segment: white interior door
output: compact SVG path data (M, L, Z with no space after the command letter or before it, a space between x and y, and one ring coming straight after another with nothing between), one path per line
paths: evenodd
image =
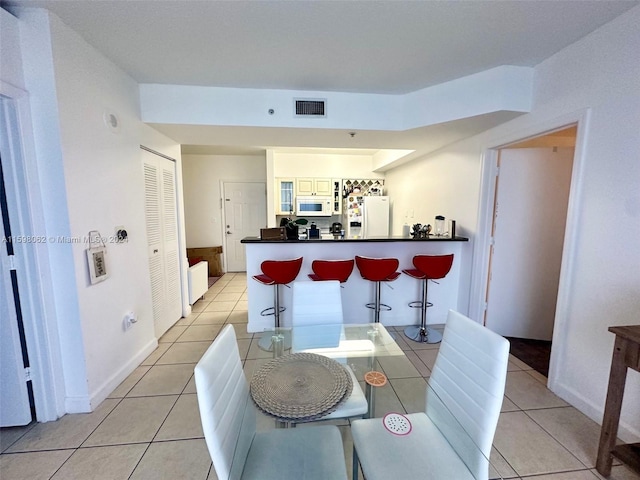
M494 216L494 234L491 258L486 317L486 326L499 334L512 337L551 340L554 321L572 169L574 148L529 148L525 149L504 149L500 151L499 170Z
M182 315L178 233L177 222L177 211L174 162L144 150L142 152L145 187L145 212L148 246L148 251L155 329L155 333L158 338L168 330Z
M10 265L6 244L0 244L0 374L0 427L25 425L31 422L31 412L19 333L18 328L18 321L14 299ZM4 235L3 223L0 223L0 232ZM4 219L2 209L0 209L0 220Z
M230 272L237 272L246 271L246 261L244 245L239 242L247 236L260 236L260 228L265 228L267 223L266 216L266 185L262 183L223 182L225 228L225 242L226 270Z

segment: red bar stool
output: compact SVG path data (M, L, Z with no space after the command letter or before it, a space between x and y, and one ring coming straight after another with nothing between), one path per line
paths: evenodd
M426 314L427 308L434 305L427 301L428 280L434 281L445 277L451 269L454 257L453 253L448 255L415 255L413 258L414 269L409 269L403 270L403 273L422 281L422 299L408 304L413 308L421 308L421 322L419 326L409 326L403 331L407 337L417 342L426 343L439 343L442 339L442 333L426 326Z
M261 316L265 316L274 315L274 325L277 330L280 326L280 315L286 308L280 306L279 289L280 285L286 285L296 278L301 268L303 257L290 260L266 260L261 263L262 274L254 275L253 279L264 285L274 285L274 305L261 311ZM271 341L272 333L267 333L261 337L258 343L259 347L264 350L271 351L272 347ZM289 341L289 346L284 348L290 348L290 338Z
M398 267L399 263L398 259L392 258L374 258L355 256L355 262L363 278L370 281L375 282L375 301L371 303L366 304L366 307L374 310L374 323L380 323L380 310L390 311L392 308L388 305L381 303L380 287L382 282L389 282L395 280L400 276L400 272L395 271Z
M336 280L342 283L347 281L353 270L354 266L354 262L353 258L348 260L313 260L311 268L314 273L308 275L311 280L316 281Z

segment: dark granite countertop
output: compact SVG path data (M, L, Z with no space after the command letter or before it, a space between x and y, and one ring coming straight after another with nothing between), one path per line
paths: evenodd
M391 237L366 238L356 238L348 239L350 238L316 239L290 240L263 240L258 237L246 237L240 241L243 243L315 243L332 243L336 242L340 243L365 242L466 242L470 240L465 237L461 237L457 236L453 238L447 237L442 237L430 236L426 238L415 239L411 238L399 237L389 236Z

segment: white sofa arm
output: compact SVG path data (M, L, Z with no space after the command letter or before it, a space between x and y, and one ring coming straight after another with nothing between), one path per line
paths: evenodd
M192 305L206 293L208 289L208 261L200 261L200 262L188 268L188 277L189 303Z

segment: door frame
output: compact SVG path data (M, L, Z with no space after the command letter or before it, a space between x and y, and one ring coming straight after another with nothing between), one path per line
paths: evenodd
M481 187L477 226L477 234L473 252L472 277L469 310L470 317L483 324L486 301L489 267L489 253L493 216L493 208L496 191L497 162L499 150L513 144L566 128L571 125L577 125L577 132L572 171L569 198L567 208L567 216L557 297L551 355L549 368L548 385L550 389L554 390L560 367L560 359L564 357L564 344L559 340L564 336L566 319L569 318L569 295L574 283L575 261L572 254L575 250L578 238L579 219L578 215L583 179L585 148L590 117L590 109L585 109L542 122L525 129L513 132L498 140L484 150L481 161Z
M47 243L15 243L17 272L26 341L32 373L32 382L37 422L54 421L65 413L64 367L61 355L61 347L58 337L58 326L50 274L46 273L49 266ZM31 117L31 111L28 92L0 80L0 94L14 103L16 109L19 144L14 146L14 152L2 161L6 179L11 178L5 184L13 235L33 236L38 232L47 232L41 205L42 201L38 178L38 171Z

